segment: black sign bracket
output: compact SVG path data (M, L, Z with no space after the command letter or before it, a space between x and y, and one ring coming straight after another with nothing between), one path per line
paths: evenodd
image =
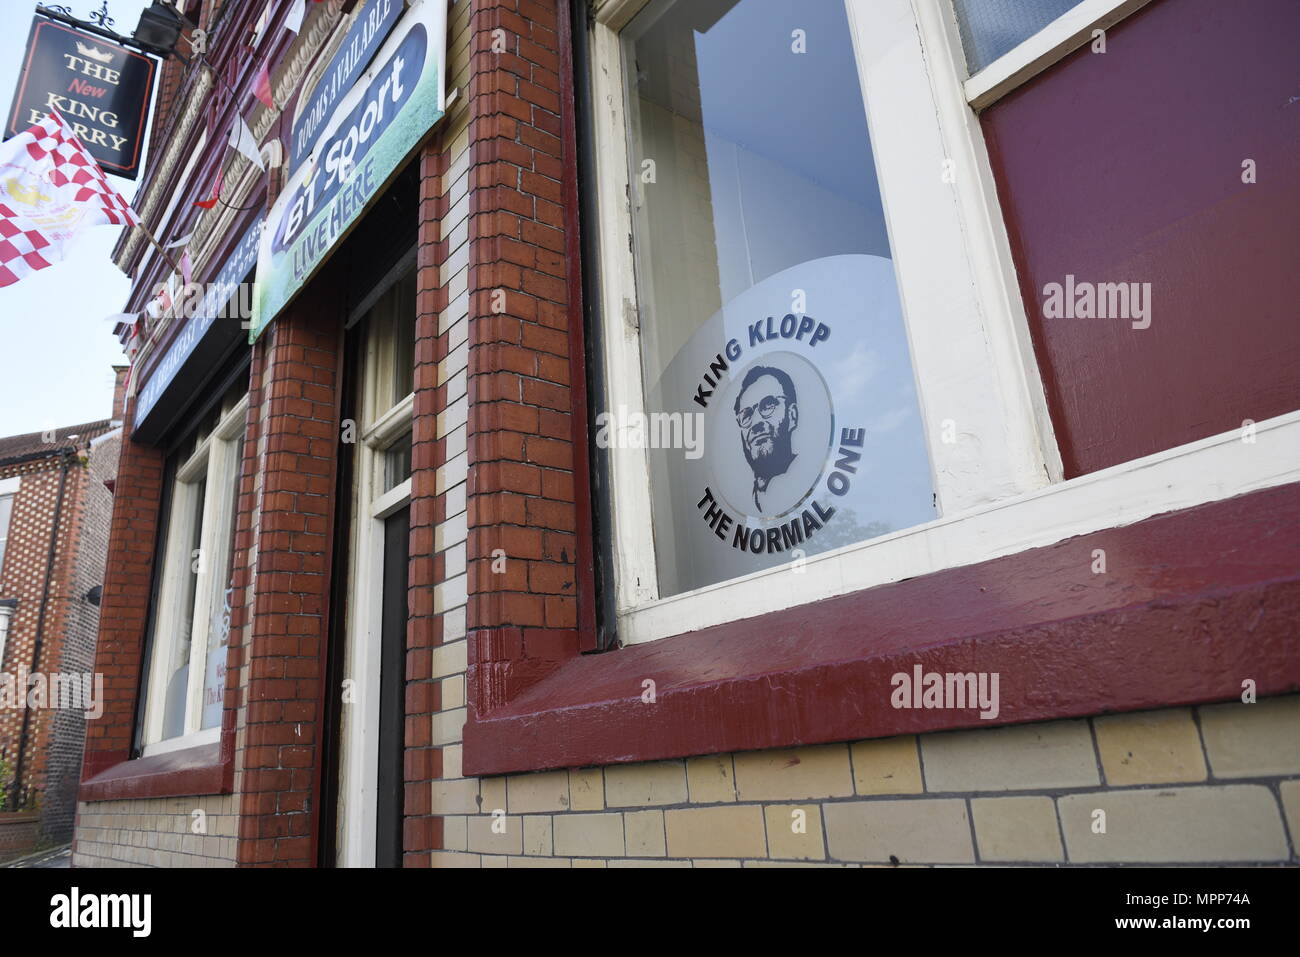
M141 42L130 36L123 36L103 26L74 17L63 8L45 6L37 3L35 12L40 15L69 25L147 54L165 59L170 56L175 55L184 62L184 58L173 50L165 49Z

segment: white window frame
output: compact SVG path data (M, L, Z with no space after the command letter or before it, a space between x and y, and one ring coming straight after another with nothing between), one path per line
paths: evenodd
M221 726L201 729L209 627L213 610L224 598L227 583L222 580L234 545L230 532L232 520L231 484L241 467L240 458L249 400L246 394L221 416L213 430L199 442L192 454L176 468L164 547L162 573L156 606L146 702L142 755L147 756L213 743L220 740ZM166 668L183 625L182 600L194 560L190 552L195 520L193 505L201 481L204 489L204 506L199 529L199 562L191 622L184 730L180 736L163 739L167 680L171 677Z
M1257 424L1256 442L1244 456L1234 431L1065 482L983 134L969 96L969 76L950 0L845 0L933 472L938 520L806 559L799 576L780 566L670 597L658 596L647 451L611 441L609 460L618 636L624 645L645 642L1008 554L1171 510L1300 479L1294 448L1300 440L1300 412ZM620 32L650 0L592 0L591 40L601 298L607 407L645 412L632 235L632 212ZM1142 4L1087 0L1080 16L1113 22ZM1068 14L1049 27L1056 50L1081 31ZM1036 49L1033 37L987 69ZM958 441L943 442L945 420L952 420Z
M352 529L353 542L346 630L346 675L353 683L355 698L345 711L340 764L343 780L340 792L338 858L342 867L375 867L378 800L379 725L385 519L411 502L412 478L384 490L388 450L413 430L414 391L385 409L394 381L393 343L367 334L362 364L361 403L355 474L356 482ZM406 256L353 312L358 320L413 267L414 260Z
M13 477L0 480L0 499L6 498L11 499L10 514L5 522L0 525L0 575L3 575L4 558L7 551L8 529L12 522L13 514L12 510L15 503L21 482L21 477Z

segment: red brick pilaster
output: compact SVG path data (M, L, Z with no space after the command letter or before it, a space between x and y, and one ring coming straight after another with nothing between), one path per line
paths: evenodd
M319 802L321 714L331 572L331 537L340 431L339 414L341 327L327 284L319 281L274 323L259 346L261 415L258 453L261 476L255 566L251 583L251 632L240 657L247 672L247 724L241 760L241 812L237 858L239 865L314 866Z
M473 0L470 92L471 214L468 453L468 593L469 669L466 692L471 715L485 713L577 652L576 522L569 324L581 321L571 308L566 252L564 171L566 162L561 111L572 106L562 101L560 29L568 29L561 0ZM506 563L493 566L493 552L503 549ZM506 52L493 52L493 43L504 35Z
M112 519L100 612L95 672L104 674L104 714L87 724L82 780L129 758L133 738L154 565L154 557L163 487L164 458L160 450L130 441L136 399L132 398L126 404L122 443L114 494Z

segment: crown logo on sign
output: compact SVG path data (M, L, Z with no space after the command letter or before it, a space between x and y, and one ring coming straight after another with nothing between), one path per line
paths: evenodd
M102 63L108 63L112 61L113 55L110 51L102 50L98 48L87 46L76 40L76 46L79 52L82 56L96 61Z

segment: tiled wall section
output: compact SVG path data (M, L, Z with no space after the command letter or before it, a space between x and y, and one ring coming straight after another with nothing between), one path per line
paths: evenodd
M1231 703L1010 727L651 763L479 779L459 778L461 708L447 708L434 721L444 745L444 778L434 783L433 811L444 816L444 850L434 854L434 866L542 866L575 867L666 866L862 865L1296 863L1297 831L1300 827L1300 694L1251 704ZM458 665L448 644L444 687L459 688Z
M433 814L428 800L430 783L441 774L441 752L429 735L432 719L445 705L439 676L433 673L440 656L448 607L454 608L453 637L464 639L466 507L465 480L469 297L470 148L468 98L470 51L470 2L453 3L448 10L448 89L458 91L442 126L421 155L418 307L413 430L410 591L407 647L404 794L404 867L428 867L430 851L441 845L441 818ZM460 598L448 601L448 588ZM461 476L449 486L448 475Z
M79 817L75 862L76 867L233 867L235 863L237 826L237 797L233 795L113 801L83 805Z

